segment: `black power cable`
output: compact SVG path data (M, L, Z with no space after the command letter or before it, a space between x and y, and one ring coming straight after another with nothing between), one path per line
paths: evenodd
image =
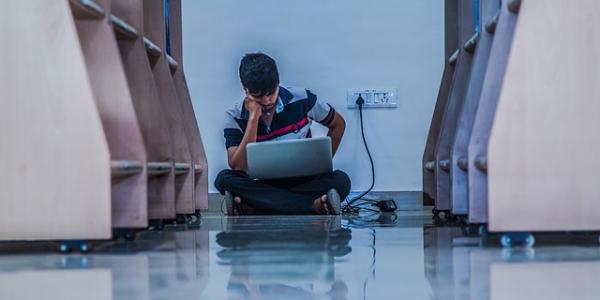
M365 191L348 201L343 211L347 213L357 213L363 209L373 211L376 211L372 209L367 207L362 207L362 205L371 203L369 204L377 203L377 201L368 199L361 199L370 192L371 192L374 186L375 182L375 169L373 160L365 137L363 119L362 109L365 102L360 94L356 101L357 106L358 104L360 119L360 125L363 142L370 161L371 168L372 180L370 187ZM353 204L359 200L366 202L355 206Z

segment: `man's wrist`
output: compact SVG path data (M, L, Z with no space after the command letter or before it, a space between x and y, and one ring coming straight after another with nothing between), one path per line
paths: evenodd
M250 114L249 121L252 122L258 122L259 118L260 120L260 115L256 114Z

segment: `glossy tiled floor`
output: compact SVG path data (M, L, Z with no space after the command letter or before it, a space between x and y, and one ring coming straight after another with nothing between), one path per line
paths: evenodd
M600 248L593 237L558 239L551 237L541 240L535 248L505 250L493 243L487 244L474 237L463 237L460 227L432 226L431 217L421 209L406 209L395 215L350 217L249 217L229 218L216 215L204 216L201 229L170 228L161 232L144 232L133 242L118 241L99 244L93 255L56 255L49 244L0 244L0 299L334 299L598 299L600 292Z

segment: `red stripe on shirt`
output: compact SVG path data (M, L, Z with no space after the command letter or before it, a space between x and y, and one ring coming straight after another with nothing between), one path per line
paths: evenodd
M308 117L306 117L300 121L271 132L269 133L270 134L257 136L257 141L262 141L271 139L274 137L280 136L288 133L297 131L304 126L309 123L309 121Z

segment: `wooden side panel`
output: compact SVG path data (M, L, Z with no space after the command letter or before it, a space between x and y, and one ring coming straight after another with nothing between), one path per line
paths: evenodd
M118 42L122 61L125 71L136 114L142 130L143 139L146 146L147 160L154 162L173 162L173 150L169 127L158 93L142 37L141 36L134 40L119 40ZM174 168L169 174L159 177L148 178L148 213L150 219L175 219L175 181ZM112 2L113 13L133 26L141 26L136 28L139 33L143 32L143 0L117 0Z
M470 171L468 175L469 188L468 193L468 220L472 223L486 223L488 219L488 215L487 178L487 174L476 168L475 164L475 160L478 156L487 157L487 147L501 87L511 46L517 15L508 11L507 5L507 1L503 1L497 26L495 32L487 68L478 107L468 148L468 167Z
M466 162L468 153L468 145L474 122L476 112L481 94L484 77L488 63L493 38L493 34L489 32L485 29L485 25L494 19L500 8L498 0L480 0L479 6L480 12L480 19L477 43L473 57L470 77L467 90L465 96L463 108L458 121L458 127L452 150L452 164L451 168L452 183L451 187L452 213L458 215L465 215L468 211L468 187L467 172L459 167L459 163Z
M460 50L457 61L450 91L443 116L435 150L435 159L436 163L435 172L436 189L435 206L437 210L450 210L451 206L451 182L450 173L440 166L440 162L451 160L451 151L456 131L459 116L463 105L471 68L472 58L472 54L466 52L461 46L474 34L474 1L459 1L459 8L458 12L459 20L459 44Z
M102 20L76 20L76 25L81 43L89 77L108 143L112 160L131 160L146 163L145 148L137 118L133 106L126 77L122 66L119 51L113 30L105 16ZM147 176L145 168L141 173L125 178L116 178L112 180L112 220L114 228L143 228L148 226L147 187ZM104 11L110 11L106 5Z
M597 17L600 13L600 2L593 0L581 0L575 4L558 0L522 2L489 145L489 229L495 231L547 231L600 230L600 196L598 172L600 168L600 136L597 131L600 127L600 55L600 28Z
M29 0L4 2L0 15L0 38L4 46L0 58L0 132L0 163L3 167L4 176L0 183L0 240L106 239L111 237L110 168L109 150L86 71L86 67L68 1Z
M170 54L173 58L179 62L180 66L183 65L183 45L182 22L182 5L181 0L169 0L169 19L170 41L170 47L171 51Z
M159 95L162 101L163 107L163 113L167 116L170 127L174 150L175 163L185 163L192 164L191 154L188 148L185 131L182 125L182 117L178 103L177 95L173 81L171 77L169 67L163 56L156 61L152 67L154 77ZM193 197L194 184L193 183L193 170L189 170L187 173L175 176L175 209L177 214L190 214L195 212L195 203Z
M196 209L203 210L208 210L208 165L206 156L192 104L185 76L183 71L181 67L174 73L173 78L176 87L178 98L181 102L182 113L182 117L186 124L186 132L189 146L192 150L191 152L194 165L199 165L201 172L194 174L194 196Z
M142 4L143 0L111 0L111 13L118 17L142 33L144 28L143 17L143 13Z
M208 210L208 167L207 160L192 102L185 76L183 64L182 35L181 4L181 0L170 0L170 22L171 54L179 63L179 67L172 76L176 87L178 98L180 100L181 110L185 125L188 142L194 164L198 164L201 168L203 172L194 174L194 196L196 205L196 209L204 210Z
M441 81L436 103L434 110L422 161L423 167L423 205L434 205L433 200L436 194L435 175L432 170L428 170L425 166L428 162L435 162L435 148L437 144L441 123L453 76L454 70L454 66L448 63L448 60L452 54L458 47L458 2L453 0L445 0L445 66Z
M159 97L162 103L163 112L167 119L173 144L175 163L186 163L193 166L190 148L188 144L185 128L185 124L181 108L169 66L166 56L166 45L165 40L166 36L165 27L165 0L146 0L143 2L144 10L144 34L159 46L164 52L158 57L150 59L155 82ZM193 196L194 188L193 167L186 173L175 176L176 213L181 214L190 214L195 213L195 202Z

